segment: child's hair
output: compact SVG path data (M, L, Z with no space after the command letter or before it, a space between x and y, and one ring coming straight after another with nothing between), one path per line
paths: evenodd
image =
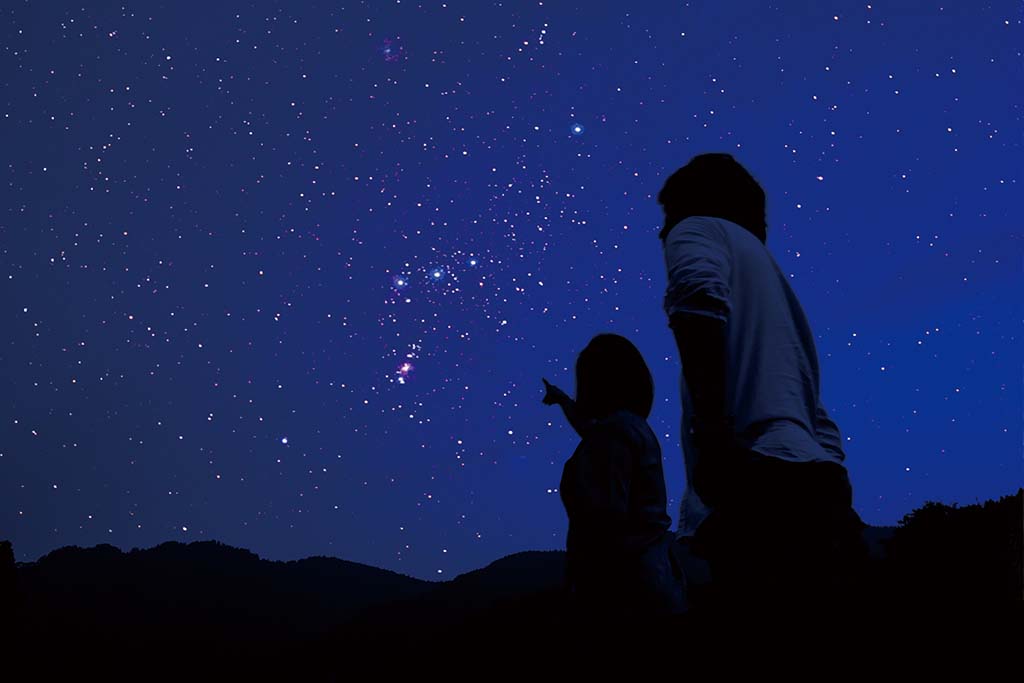
M615 334L599 334L592 339L579 355L576 365L576 401L581 411L589 417L598 419L606 417L618 410L627 410L645 419L649 416L654 401L654 389L652 376L640 352L627 338Z

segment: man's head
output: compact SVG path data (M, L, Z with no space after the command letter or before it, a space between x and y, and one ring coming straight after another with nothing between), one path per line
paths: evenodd
M669 177L658 195L658 201L663 207L666 218L665 226L659 236L664 239L672 227L681 220L690 216L708 216L722 218L742 226L757 237L762 243L766 243L766 231L765 192L750 173L728 153L708 153L696 156Z

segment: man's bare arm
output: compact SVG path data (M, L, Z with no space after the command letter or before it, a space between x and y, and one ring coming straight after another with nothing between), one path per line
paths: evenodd
M727 418L726 393L726 346L725 323L711 316L679 312L671 316L670 322L680 354L687 388L691 396L696 421L703 424L718 424Z

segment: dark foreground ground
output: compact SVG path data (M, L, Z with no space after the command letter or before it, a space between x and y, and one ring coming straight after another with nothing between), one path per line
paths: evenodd
M488 679L510 668L559 664L588 668L677 666L680 660L709 661L719 668L755 666L758 661L806 662L809 655L838 652L849 666L919 653L918 666L964 657L976 667L1018 660L1024 638L1023 490L994 502L963 507L929 504L907 515L898 527L866 529L873 560L864 588L856 603L841 612L823 608L812 619L782 607L770 614L751 612L724 618L710 603L706 568L697 557L687 556L694 610L681 618L651 623L579 621L567 610L562 591L564 552L520 552L446 582L428 582L340 559L322 557L276 563L216 542L172 543L125 553L111 546L61 548L32 563L14 563L10 543L0 543L1 681L77 677L188 680L250 677L292 680L347 678L351 675L416 670L441 674L485 661Z

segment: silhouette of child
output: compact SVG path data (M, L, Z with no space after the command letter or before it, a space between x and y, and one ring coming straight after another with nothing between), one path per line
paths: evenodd
M582 441L564 466L559 491L569 519L567 539L567 584L574 609L590 615L655 614L677 614L686 610L685 585L681 565L674 556L674 537L669 531L671 520L666 511L666 494L660 446L647 421L653 402L653 380L641 354L628 339L611 333L595 336L580 354L576 364L577 400L543 379L546 390L543 403L560 406Z

